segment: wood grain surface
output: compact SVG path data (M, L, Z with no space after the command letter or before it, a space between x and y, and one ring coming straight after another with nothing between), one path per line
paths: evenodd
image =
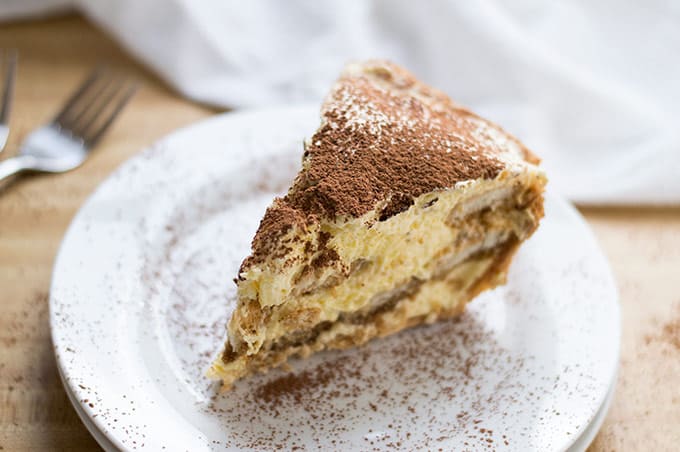
M120 74L141 80L143 87L86 164L69 174L24 176L0 192L0 450L97 450L96 444L71 407L58 376L49 335L47 300L53 261L63 235L76 210L101 181L123 161L172 130L217 112L181 98L117 46L111 39L76 15L46 20L0 25L0 49L16 48L21 53L10 144L0 159L13 154L19 141L29 131L51 117L65 97L95 65L103 61ZM680 208L586 208L581 210L592 226L613 267L620 291L623 314L622 360L616 396L605 424L590 449L595 450L678 450L680 446Z

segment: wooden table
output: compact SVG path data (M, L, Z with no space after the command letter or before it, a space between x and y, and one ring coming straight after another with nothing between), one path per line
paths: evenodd
M24 134L50 117L65 97L97 62L106 61L114 70L143 81L143 87L86 165L68 174L23 178L0 194L0 450L49 449L91 450L97 447L71 407L58 376L49 335L47 298L54 257L68 224L83 201L114 168L140 150L172 130L216 113L180 97L126 54L104 34L76 16L0 26L0 49L15 48L20 51L20 65L12 124L11 144L5 155L13 153ZM680 446L680 208L586 208L580 209L594 229L612 265L620 288L624 330L620 376L615 400L604 426L591 448L595 450L677 450Z

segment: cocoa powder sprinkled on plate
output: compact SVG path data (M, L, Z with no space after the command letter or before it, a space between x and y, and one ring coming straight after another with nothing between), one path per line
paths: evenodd
M514 355L497 343L492 333L477 321L473 315L464 314L462 318L414 329L377 341L358 349L322 353L306 361L294 361L293 365L303 368L289 373L278 371L237 382L232 391L214 396L210 408L212 414L220 416L229 427L230 437L226 443L237 447L292 448L296 439L289 433L302 429L310 432L315 439L333 437L338 448L345 444L344 433L371 425L385 431L366 429L366 447L399 448L404 447L435 448L447 439L464 435L473 448L492 450L496 442L503 443L501 436L485 426L482 413L495 412L500 415L506 405L521 394L522 387L503 387L503 381L524 370L526 358ZM460 402L479 393L477 378L493 369L499 374L499 392L497 397L464 401L473 411L461 411L452 419L441 419L438 411L448 404ZM428 424L437 429L430 434L419 434L416 444L410 426ZM253 425L267 425L267 433Z

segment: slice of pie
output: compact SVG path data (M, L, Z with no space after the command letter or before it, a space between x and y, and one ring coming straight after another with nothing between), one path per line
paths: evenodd
M242 264L237 279L238 303L228 325L228 342L210 372L228 387L239 378L285 364L291 356L305 357L320 350L349 348L415 325L460 315L466 303L482 291L504 283L509 263L519 244L534 232L543 213L543 190L547 179L537 166L538 158L507 132L450 100L446 95L422 83L400 67L387 62L373 61L348 65L322 106L320 127L305 144L302 167L286 196L275 199L267 210L252 243L252 253Z

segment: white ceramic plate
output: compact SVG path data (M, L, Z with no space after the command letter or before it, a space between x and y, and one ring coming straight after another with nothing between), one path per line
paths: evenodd
M241 381L225 395L203 375L224 340L224 326L234 303L234 276L266 205L289 185L299 166L303 138L312 133L318 122L316 106L221 115L177 132L123 165L92 195L75 218L65 238L55 266L50 300L52 335L61 374L77 410L98 441L107 449L152 450L290 449L295 446L317 449L432 449L561 450L585 447L601 422L617 369L620 331L617 296L610 270L589 229L574 209L551 193L546 198L546 216L537 232L521 249L511 267L508 284L475 299L462 319L407 331L354 350L323 353L293 364L293 374L277 371Z

